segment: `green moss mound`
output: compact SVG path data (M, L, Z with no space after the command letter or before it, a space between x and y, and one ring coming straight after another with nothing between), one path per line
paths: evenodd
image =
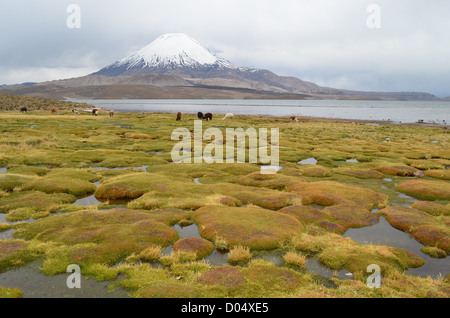
M307 165L304 167L300 168L300 171L302 175L309 177L319 177L317 178L329 177L333 174L331 172L328 168L318 165Z
M162 175L154 173L133 173L129 174L125 174L110 178L101 183L95 193L95 196L100 199L105 200L135 199L152 190L164 192L173 184L170 179L165 178ZM177 180L173 180L174 183Z
M300 222L290 216L256 207L235 208L219 206L207 206L199 209L193 213L193 219L199 227L200 234L208 240L214 241L219 237L223 238L229 247L240 245L246 246L252 249L257 250L273 249L279 247L280 243L287 241L293 235L301 233L304 227Z
M156 220L148 213L140 211L117 209L116 210L98 211L92 210L73 212L39 220L22 229L19 235L28 240L38 238L42 241L51 241L70 245L94 243L86 249L90 252L80 250L72 253L70 258L85 263L95 262L112 264L123 259L133 253L139 253L147 246L153 244L165 246L177 239L179 234L163 223Z
M96 189L96 187L93 183L80 179L51 176L49 175L23 185L23 189L29 191L39 191L47 193L67 193L79 197L94 193Z
M310 224L318 226L328 231L342 234L349 228L369 226L378 222L378 216L361 206L357 205L349 205L341 204L339 205L330 206L321 210L306 206L298 206L296 205L284 208L279 211L281 213L285 213L294 217L305 224Z
M5 213L20 208L25 208L32 207L36 210L43 210L47 209L53 205L67 204L72 203L76 201L76 197L72 195L64 193L52 194L48 194L43 192L37 191L24 191L22 192L14 192L6 196L0 198L0 212Z
M292 177L279 174L262 174L259 172L255 172L246 176L237 176L231 179L230 182L235 183L246 186L258 187L262 187L271 189L284 190L286 187L299 181L299 179Z
M387 198L384 194L378 193L372 190L357 186L344 184L342 183L331 181L319 181L315 182L302 182L288 187L287 191L299 194L305 197L314 203L322 205L334 205L341 204L360 205L367 208L382 207L387 204Z
M31 176L22 175L9 173L3 173L5 174L0 174L0 189L6 191L12 191L16 188L18 188L31 181L35 179Z
M49 170L49 169L44 167L26 166L16 166L14 167L8 168L7 173L23 175L40 176L42 176L46 174Z

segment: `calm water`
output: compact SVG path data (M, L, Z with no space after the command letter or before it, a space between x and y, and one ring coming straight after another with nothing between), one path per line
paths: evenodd
M174 113L179 111L186 113L209 112L223 114L230 112L235 114L281 116L303 116L368 120L389 120L394 122L411 123L421 120L430 123L450 123L450 101L373 101L339 100L72 100L76 102L85 102L95 106L111 109L120 112L163 112Z

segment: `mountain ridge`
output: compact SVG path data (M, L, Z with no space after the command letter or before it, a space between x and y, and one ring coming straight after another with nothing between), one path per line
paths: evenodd
M110 91L112 87L120 89L128 99L155 98L190 98L201 99L207 96L222 96L214 98L261 98L261 96L271 96L275 99L286 98L302 99L309 98L326 99L401 99L424 100L440 100L435 95L422 92L366 92L323 87L311 82L305 81L293 76L280 76L268 70L262 69L256 69L235 65L229 61L216 55L191 37L181 33L171 33L162 35L143 48L91 74L82 77L38 83L30 86L18 85L0 87L0 91L38 97L95 99L118 95ZM213 90L207 93L207 89Z

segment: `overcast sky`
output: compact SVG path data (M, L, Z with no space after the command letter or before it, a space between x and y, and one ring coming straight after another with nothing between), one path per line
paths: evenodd
M450 96L450 1L442 0L226 0L0 0L0 84L12 84L33 81L37 82L88 75L143 47L164 33L185 33L224 58L237 65L271 70L279 75L293 76L325 86L347 89L378 91L415 91L428 92L441 97ZM70 4L77 4L80 9L79 29L74 11L67 10Z

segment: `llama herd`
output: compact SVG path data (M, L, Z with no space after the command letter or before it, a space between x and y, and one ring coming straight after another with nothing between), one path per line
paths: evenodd
M72 109L72 113L79 115L81 111L82 112L88 112L92 113L93 116L98 116L100 110L96 108L95 108L91 110L86 110ZM207 120L205 121L212 120L213 115L211 114L213 113L207 113L203 114L202 112L198 112L197 115L198 119ZM234 118L234 114L230 113L228 113L224 116L223 120L228 119L232 119ZM51 110L52 115L53 114L59 114L59 109L55 107L54 106ZM181 121L182 114L183 113L179 112L176 115L176 121ZM21 113L28 113L28 111L27 107L23 107L19 109ZM109 110L108 113L109 117L114 117L115 111L113 110Z
M82 112L87 112L92 113L93 116L98 116L100 110L96 108L95 108L91 110L88 110L72 109L72 113L79 115L81 111ZM197 118L201 120L212 120L213 116L213 114L209 112L207 113L198 112L197 114ZM226 113L222 120L225 120L230 119L228 120L234 119L235 115L232 113ZM177 112L176 117L176 121L181 121L182 116L182 112ZM109 117L114 117L116 111L112 110L107 110ZM54 114L59 114L59 109L55 107L51 109L51 113ZM21 113L27 113L28 111L27 107L23 107L19 109ZM293 116L289 117L290 121L298 122L299 121L297 117Z
M207 120L205 121L212 120L213 115L210 113L209 112L204 114L202 112L198 112L197 114L197 118L201 120ZM232 119L234 118L234 114L228 112L222 120L228 119ZM176 116L176 121L181 121L182 113L180 112L178 112Z

